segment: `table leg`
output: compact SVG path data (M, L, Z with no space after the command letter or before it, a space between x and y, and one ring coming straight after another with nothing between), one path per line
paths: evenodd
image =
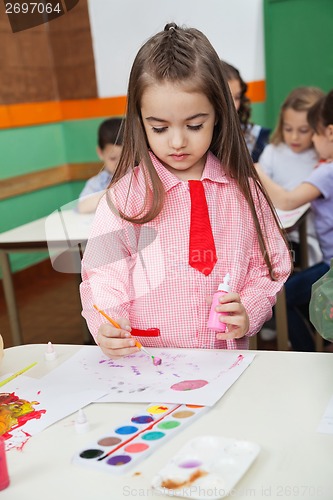
M286 304L285 291L284 286L277 296L277 299L275 307L275 313L277 336L277 346L279 351L289 351L288 336L288 328L287 315Z
M299 232L300 254L300 265L301 269L306 269L308 266L308 253L307 232L307 227L306 218L305 216L301 222L300 222L298 230Z
M22 345L22 340L21 329L17 306L10 264L9 256L6 251L0 250L0 265L2 270L3 280L3 284L4 292L12 335L13 346Z
M93 340L92 336L89 330L86 322L84 318L82 316L83 339L83 343L86 344L91 344ZM78 291L78 295L79 293L79 288L82 281L81 278L81 274L78 274L77 272L76 277L77 275ZM81 300L79 297L79 301L81 307Z

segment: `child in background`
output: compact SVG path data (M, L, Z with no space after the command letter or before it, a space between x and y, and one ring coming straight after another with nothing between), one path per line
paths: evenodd
M270 129L262 127L251 122L251 103L249 99L246 95L248 88L248 86L242 78L238 69L224 61L221 61L226 75L235 106L237 111L248 149L254 162L258 161L259 157L269 140Z
M89 213L95 211L100 199L109 185L118 164L122 149L123 141L123 129L124 127L122 118L110 118L101 123L98 130L98 145L96 149L99 157L104 164L102 170L95 176L88 180L83 190L80 195L77 208L80 213Z
M93 337L107 356L124 356L136 352L135 342L130 333L132 328L146 329L159 328L160 335L152 335L152 330L134 334L143 345L153 347L247 349L250 336L256 334L271 314L277 293L289 275L291 266L289 252L271 204L262 191L256 172L242 136L240 124L225 75L217 54L208 40L200 31L170 23L141 47L134 61L129 80L123 153L109 189L99 203L82 262L82 282L80 288L83 312ZM226 332L217 332L207 328L210 307L206 299L214 294L229 272L231 292L222 295L215 309L221 322L228 324ZM94 304L117 322L121 328L112 326L94 309Z
M283 210L289 210L294 209L306 203L311 202L317 236L323 256L323 261L294 274L288 280L285 285L288 319L289 336L294 350L301 351L313 351L315 347L311 328L309 322L309 305L312 284L328 271L330 262L333 257L333 89L328 94L317 101L308 111L307 120L314 132L312 138L315 147L319 156L323 160L317 168L313 170L306 180L290 191L286 190L271 180L258 166L257 169L261 179L275 206Z
M307 111L325 94L321 89L314 87L300 87L293 90L286 98L281 107L276 127L271 136L270 143L264 150L259 159L260 167L272 180L287 190L293 189L308 177L317 164L319 160L312 141L313 132L307 120ZM321 261L322 257L313 222L312 214L307 215L307 237L309 266ZM291 243L291 247L293 251L295 267L300 266L299 236L298 229L288 233L288 239Z

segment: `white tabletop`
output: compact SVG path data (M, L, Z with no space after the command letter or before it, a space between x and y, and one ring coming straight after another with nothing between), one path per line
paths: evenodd
M13 244L26 243L28 247L32 242L48 242L50 247L53 243L64 242L69 244L72 242L87 240L90 226L94 216L93 214L80 214L76 211L72 201L60 209L47 216L25 224L4 232L0 234L0 244ZM306 204L294 210L288 211L276 210L282 227L286 229L293 227L302 216L309 210L310 204Z
M63 419L29 440L21 451L11 450L6 454L11 482L9 487L0 494L3 499L47 500L72 499L76 500L138 498L164 498L160 494L152 491L150 486L153 477L190 438L210 434L255 442L261 446L261 450L256 460L231 493L230 498L288 498L332 500L333 496L332 460L333 456L333 435L321 434L315 431L333 392L333 355L328 353L264 352L258 351L253 362L216 405L171 440L166 442L152 454L126 474L114 476L107 473L71 464L72 456L79 450L108 432L135 412L145 409L147 404L92 404L84 409L91 426L88 433L80 435L74 431L74 415ZM25 345L6 349L0 374L16 371L44 356L45 345ZM57 345L56 349L59 355L57 361L50 364L41 361L29 374L35 377L41 376L76 352L81 346Z
M22 225L2 233L0 233L0 244L11 244L26 243L28 247L32 242L39 242L51 244L54 242L63 242L82 241L87 240L90 226L94 216L93 214L80 214L72 209L68 209L66 205L65 209L60 209L47 216Z

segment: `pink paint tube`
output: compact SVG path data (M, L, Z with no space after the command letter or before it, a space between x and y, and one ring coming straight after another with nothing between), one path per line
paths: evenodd
M224 278L223 282L219 286L217 292L214 293L208 321L207 326L208 328L218 332L225 332L226 328L226 324L220 321L219 317L220 317L221 313L218 313L215 309L218 304L219 306L219 298L226 293L230 292L230 288L229 284L230 278L229 272Z
M10 482L8 473L6 457L5 444L4 438L0 437L0 490L2 490L8 487Z

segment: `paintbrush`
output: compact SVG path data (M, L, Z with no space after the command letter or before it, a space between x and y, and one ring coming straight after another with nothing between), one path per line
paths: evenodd
M24 373L33 367L38 363L36 361L28 366L20 370L4 380L0 381L0 387L4 386L6 384L20 375Z
M162 362L161 358L156 357L153 355L144 347L142 345L136 338L135 340L134 338L136 347L143 351L149 356L151 357L154 365L157 366L161 364ZM100 309L94 304L94 308L102 315L115 327L121 330L121 326L109 316L102 310Z

